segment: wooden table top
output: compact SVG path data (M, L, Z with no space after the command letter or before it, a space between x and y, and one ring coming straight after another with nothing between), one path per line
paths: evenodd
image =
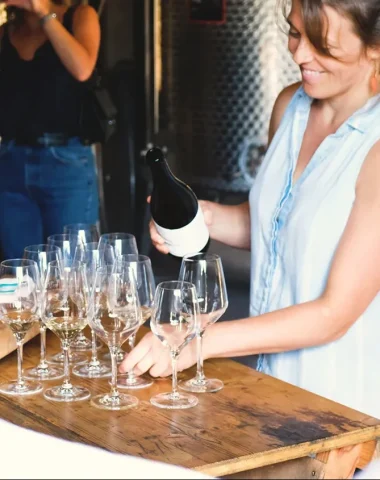
M225 388L218 393L198 395L200 404L191 409L174 411L158 409L150 404L149 398L159 392L171 391L171 379L157 379L151 388L139 390L122 390L138 397L141 401L137 408L120 412L104 411L90 406L89 401L64 404L47 401L41 394L28 397L13 397L0 395L0 417L19 425L62 438L104 448L111 451L133 455L187 467L214 476L221 476L312 455L320 452L373 440L380 436L380 420L376 419L255 371L234 361L223 359L205 362L205 372L208 377L216 377L224 380ZM0 360L0 381L15 379L17 372L16 356L15 352ZM39 357L39 336L24 346L24 368L37 365ZM79 378L72 375L73 383L87 386L94 395L109 391L108 379L91 380ZM48 332L48 355L59 350L58 339ZM183 378L189 378L195 373L193 369L178 375ZM45 382L49 386L61 381Z

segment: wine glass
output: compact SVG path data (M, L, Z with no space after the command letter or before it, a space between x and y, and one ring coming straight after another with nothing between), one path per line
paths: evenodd
M170 351L172 362L172 392L159 394L151 398L151 403L159 408L172 409L185 409L197 405L198 399L194 396L180 393L177 388L177 360L183 348L194 338L199 327L199 307L196 294L195 286L189 282L173 281L162 282L158 285L155 293L154 302L150 324L152 331L159 339Z
M71 266L74 261L82 261L84 245L83 243L77 234L67 234L56 234L49 236L47 240L48 244L57 246L61 249L63 262L64 272L69 273ZM87 361L87 356L76 352L70 352L70 362L79 363L83 363ZM59 364L64 363L64 352L59 352L58 354L54 355L48 359L48 363ZM87 351L91 349L91 342L85 336L81 343L81 348L75 348L78 350L83 351Z
M30 329L39 319L38 315L39 301L38 294L39 276L38 267L35 261L26 259L12 259L1 262L0 269L0 318L2 322L9 326L15 338L17 346L18 368L18 375L17 380L4 383L0 385L0 392L4 394L13 395L28 395L38 393L42 390L42 384L37 382L29 381L24 381L23 370L23 344L27 333Z
M100 237L99 244L100 248L103 244L110 244L114 249L115 257L118 258L125 254L138 254L138 250L135 236L128 233L123 233L118 232L114 233L102 234Z
M49 400L60 402L69 402L85 400L90 397L90 391L84 387L72 385L70 379L69 356L70 342L75 335L87 325L88 321L88 290L85 272L85 266L81 263L72 263L70 271L66 272L61 267L58 262L54 261L49 263L43 290L43 305L42 318L46 325L51 330L57 335L61 342L61 346L65 356L64 367L64 380L62 385L53 387L48 389L44 392L44 397Z
M114 264L114 251L112 247L106 244L99 249L97 242L92 242L84 245L84 254L83 259L86 269L86 275L89 291L92 292L94 285L96 273L97 269L103 266L112 265ZM94 378L101 378L111 376L111 368L109 364L98 359L97 349L102 346L101 342L97 339L96 334L93 328L91 328L92 342L92 355L90 361L80 365L76 365L73 369L73 373L79 377Z
M66 258L64 258L64 263L65 269L69 269L72 262L74 261L82 261L84 245L86 244L87 240L90 240L92 235L97 238L97 232L92 232L92 227L96 227L95 225L85 224L73 224L64 226L65 233L53 235L48 238L48 242L54 242L58 246L62 241L62 249L66 248ZM91 350L91 341L81 332L71 340L71 350L84 352ZM58 361L62 362L63 358L63 354L58 354ZM84 359L79 357L80 363L83 363Z
M120 347L137 329L141 323L141 312L134 273L132 268L124 264L119 264L112 267L103 267L97 270L95 285L93 290L92 311L89 317L90 323L95 332L109 347L112 365L112 373L111 392L104 395L97 395L91 399L91 404L98 408L112 410L123 410L139 405L136 397L120 393L117 388L117 354Z
M77 235L82 243L85 244L99 241L99 233L97 225L93 224L79 223L75 223L73 224L69 224L64 226L63 234L72 234Z
M180 280L190 282L194 284L196 290L200 312L199 330L197 332L197 371L195 377L187 381L181 381L178 386L183 390L198 393L216 392L222 389L224 385L222 381L218 379L209 379L205 377L203 367L202 339L205 331L208 326L216 322L224 313L228 306L228 300L223 268L221 259L219 255L204 253L185 256L182 261L179 277Z
M117 232L112 233L102 234L99 241L99 248L106 244L111 245L114 250L116 260L126 254L133 254L137 255L138 251L137 244L135 236L129 233ZM124 359L124 351L120 348L117 355L117 361L120 362ZM111 354L107 353L102 357L106 360L109 360Z
M150 317L153 304L155 285L154 277L151 262L149 257L142 255L136 255L130 254L121 256L121 262L131 267L135 274L140 305L142 314L141 317L142 324L146 322ZM149 377L144 375L136 376L133 371L130 371L123 375L118 375L118 382L117 386L120 388L126 388L135 389L150 387L154 381ZM131 351L134 347L136 338L137 330L129 337L128 341Z
M38 288L39 288L39 315L41 318L42 297L41 290L44 282L48 264L49 262L54 261L62 262L62 257L60 248L54 245L42 244L27 246L24 250L24 258L35 261L39 269L39 276L40 280ZM58 379L63 377L63 370L62 368L49 365L46 360L46 326L40 317L40 361L36 368L34 367L25 371L25 378L29 379L50 380Z

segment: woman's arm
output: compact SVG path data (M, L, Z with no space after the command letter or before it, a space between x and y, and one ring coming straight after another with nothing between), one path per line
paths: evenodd
M71 35L63 25L56 19L50 18L44 25L44 29L55 51L66 68L78 81L86 81L91 75L95 67L98 55L100 42L100 26L98 16L95 10L90 6L87 5L77 6L73 20L73 35ZM38 16L42 17L50 12L41 11Z
M98 55L100 43L100 26L98 16L95 10L91 7L87 5L83 5L76 8L73 19L73 35L71 35L58 19L49 17L43 24L43 28L55 51L63 64L72 75L79 81L85 81L90 77L95 67ZM41 19L50 13L54 12L54 8L50 0L7 0L7 5L22 8L28 11L33 12Z
M371 151L362 167L356 187L356 199L349 219L333 260L326 287L322 296L316 300L293 306L256 317L230 322L215 324L206 330L204 349L205 357L226 357L252 354L281 352L323 344L336 340L345 334L366 309L380 290L380 149L380 141Z
M380 188L380 141L371 151L362 167L356 187L356 200L333 260L325 290L320 298L259 316L233 321L216 323L206 330L203 350L205 358L240 356L261 353L271 353L294 350L328 343L342 337L367 308L380 290ZM133 368L140 374L148 370L155 376L165 376L171 373L170 361L163 353L164 347L149 333L125 359L120 367L123 372ZM194 364L196 356L193 342L184 349L179 359L179 370L185 369Z

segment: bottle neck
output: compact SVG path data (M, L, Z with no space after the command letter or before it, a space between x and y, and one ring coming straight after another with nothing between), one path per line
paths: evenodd
M163 162L157 162L150 165L151 171L154 178L167 179L171 179L171 180L175 178L169 167L169 166L166 161L161 161Z

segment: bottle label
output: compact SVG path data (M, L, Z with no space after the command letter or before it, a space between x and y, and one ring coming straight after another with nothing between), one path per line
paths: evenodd
M155 223L158 232L164 239L169 248L171 254L175 256L181 257L188 254L195 254L201 251L207 243L209 238L209 234L208 229L205 223L203 213L200 207L198 207L198 212L192 221L187 225L178 229L167 229L160 226Z

